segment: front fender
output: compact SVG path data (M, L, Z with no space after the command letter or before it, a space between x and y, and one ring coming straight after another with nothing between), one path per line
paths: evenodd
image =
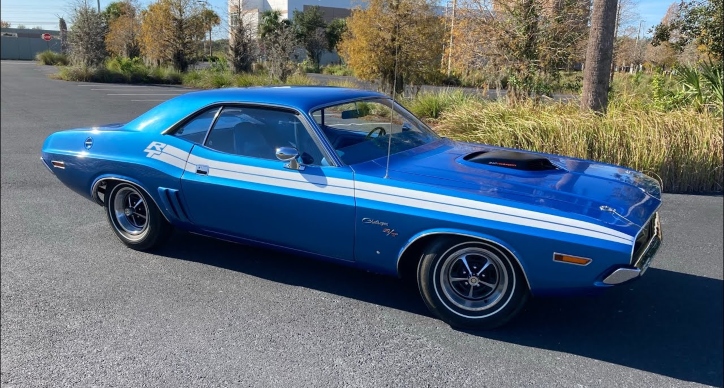
M400 263L404 253L420 239L434 235L446 235L466 237L472 238L488 242L496 245L507 252L517 262L523 273L528 289L530 289L530 283L527 276L527 269L524 263L520 261L519 256L514 248L505 242L497 238L483 233L451 228L438 228L422 231L412 236L398 253L397 261L396 265L398 274L401 272Z

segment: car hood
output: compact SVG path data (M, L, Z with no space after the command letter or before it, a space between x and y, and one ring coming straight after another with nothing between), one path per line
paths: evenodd
M395 155L390 160L388 178L399 181L432 186L430 190L441 189L447 191L451 189L463 197L507 204L514 202L520 206L567 216L574 215L578 218L617 227L621 231L631 232L641 228L651 217L661 204L660 183L645 174L618 166L578 159L511 149L444 140ZM518 159L550 162L550 168L541 168L533 163L531 168L514 169L505 159L511 155ZM497 158L480 162L481 155L486 153L502 155L503 159ZM374 161L376 171L386 169L386 158Z

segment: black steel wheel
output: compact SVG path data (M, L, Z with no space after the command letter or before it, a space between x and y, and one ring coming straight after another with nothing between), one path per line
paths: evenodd
M473 329L491 329L505 324L521 310L530 295L522 272L510 253L494 244L477 240L468 240L450 237L442 237L433 241L424 252L418 267L418 283L423 299L430 310L441 319L454 327Z

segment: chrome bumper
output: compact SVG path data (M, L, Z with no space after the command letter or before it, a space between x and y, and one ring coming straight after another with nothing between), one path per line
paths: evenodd
M654 231L653 236L649 241L643 252L635 262L633 266L635 268L621 268L617 269L603 280L603 283L611 285L620 284L643 275L650 265L662 242L662 235L658 212L654 216Z

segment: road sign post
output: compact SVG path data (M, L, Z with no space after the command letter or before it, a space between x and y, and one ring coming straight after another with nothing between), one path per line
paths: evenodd
M45 42L46 40L46 45L48 50L50 50L49 47L49 42L52 38L52 35L48 33L43 33L42 35L41 33L41 37Z

